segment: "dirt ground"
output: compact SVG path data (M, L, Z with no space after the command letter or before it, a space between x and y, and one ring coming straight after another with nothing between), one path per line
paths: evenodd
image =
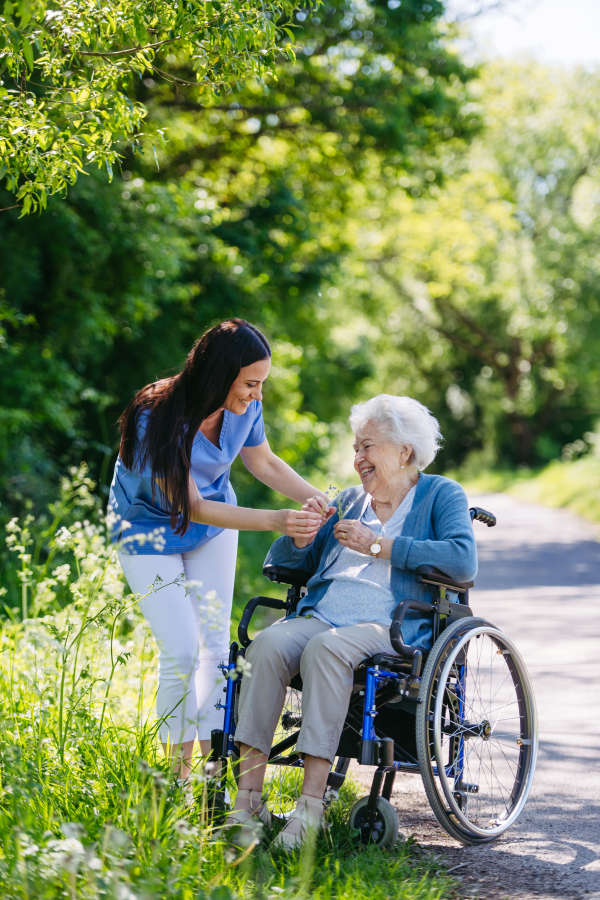
M471 502L497 513L498 526L490 529L475 522L480 564L476 589L471 592L470 608L506 632L520 648L533 680L539 716L540 749L535 780L529 801L518 823L497 843L479 848L464 848L444 833L428 806L420 778L410 775L398 775L392 799L398 811L403 834L413 834L422 846L444 859L450 867L459 866L453 874L461 880L465 897L478 897L482 900L554 900L561 897L600 900L600 653L600 530L567 512L526 505L501 493L469 498ZM353 773L370 787L370 771L354 765Z

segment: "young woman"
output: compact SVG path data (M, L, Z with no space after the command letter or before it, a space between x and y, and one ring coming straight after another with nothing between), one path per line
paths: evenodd
M121 443L108 505L115 519L113 540L125 538L118 555L130 588L144 596L140 605L159 647L159 680L157 703L161 739L167 756L178 757L180 777L187 778L195 739L199 738L202 755L209 755L211 730L222 726L222 714L214 706L223 694L217 664L228 655L229 628L239 530L276 531L301 540L311 540L324 519L316 510L261 510L238 507L229 479L230 467L239 453L247 469L263 483L300 504L319 492L272 452L265 435L262 413L262 388L271 367L271 353L267 340L256 328L241 319L229 319L206 331L191 350L181 374L150 384L137 393L120 418Z

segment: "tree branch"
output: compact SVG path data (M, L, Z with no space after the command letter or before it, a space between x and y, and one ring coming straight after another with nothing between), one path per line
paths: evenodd
M72 56L81 56L107 58L112 58L130 55L155 49L181 40L180 36L152 44L130 48L118 51L112 51L100 52L79 50L72 53ZM69 55L69 48L61 48L65 54Z

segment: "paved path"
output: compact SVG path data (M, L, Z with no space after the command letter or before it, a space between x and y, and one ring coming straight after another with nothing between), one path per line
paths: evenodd
M520 503L504 494L469 497L471 503L492 510L498 517L498 526L490 529L475 522L480 566L476 589L471 592L470 607L509 634L523 654L533 680L539 715L540 751L536 776L530 799L518 823L499 842L484 848L461 848L441 830L428 807L420 780L413 776L399 776L393 798L405 832L455 865L467 864L455 873L461 877L465 895L476 895L487 900L506 898L575 898L600 900L600 530L567 512Z

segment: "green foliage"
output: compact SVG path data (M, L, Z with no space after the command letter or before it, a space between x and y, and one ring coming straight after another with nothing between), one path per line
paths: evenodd
M199 168L217 152L221 157L235 150L237 158L228 158L230 169L246 170L246 153L254 157L256 144L277 158L285 154L288 176L301 183L293 190L315 202L320 191L343 205L355 179L361 180L373 157L385 156L384 179L392 182L407 169L425 185L441 177L438 150L450 142L458 144L478 132L480 125L476 110L463 106L460 90L474 75L452 48L452 35L439 26L442 4L406 0L396 7L376 0L367 3L338 0L322 4L312 15L306 10L297 11L293 27L298 58L277 68L276 77L267 79L269 90L250 80L225 105L213 101L208 109L198 102L193 91L186 87L190 72L186 60L180 57L169 73L182 81L182 86L146 79L140 89L153 121L169 132L169 143L158 152L162 167L188 165ZM320 201L326 216L327 204Z
M506 64L490 66L468 89L469 104L485 118L486 130L465 153L449 152L443 160L446 184L426 197L409 188L408 178L396 189L385 191L376 181L346 225L362 252L346 262L339 285L360 295L360 313L384 326L374 341L380 352L376 376L367 386L373 392L385 383L389 392L410 393L427 404L441 420L446 445L438 465L454 467L471 450L483 451L489 464L538 464L560 455L562 446L589 431L598 412L598 369L592 365L600 339L597 288L598 213L600 150L595 122L598 112L598 73L553 71L531 64L524 66ZM367 230L360 221L360 213L368 212L372 203L374 223Z
M41 542L49 556L50 578L30 553L24 562L32 602L26 619L4 618L0 641L0 698L4 725L0 739L0 885L3 897L72 898L128 897L245 900L268 896L329 898L347 895L363 900L390 897L394 900L439 900L452 894L452 884L433 859L413 855L414 843L409 840L388 853L359 847L347 824L348 810L356 798L356 787L348 781L327 813L331 828L297 854L272 850L269 841L251 854L234 852L212 827L207 813L210 784L203 773L203 760L196 758L192 779L194 802L184 795L164 758L159 757L153 707L158 662L155 647L134 596L127 595L114 548L106 544L104 528L92 522L71 520L82 509L90 513L90 483L82 469L65 483L51 523L12 521L7 537L19 555ZM3 578L3 590L19 590L22 581Z
M250 76L260 79L273 70L280 54L295 56L283 28L294 7L285 0L258 4L236 0L190 0L184 4L152 0L134 4L125 0L101 4L68 0L56 8L46 0L6 0L0 20L0 89L0 160L0 176L21 202L23 215L46 205L48 193L62 192L91 161L112 174L112 167L128 144L139 149L145 108L130 98L134 82L147 71L163 75L155 60L161 51L186 56L197 94L226 91Z

